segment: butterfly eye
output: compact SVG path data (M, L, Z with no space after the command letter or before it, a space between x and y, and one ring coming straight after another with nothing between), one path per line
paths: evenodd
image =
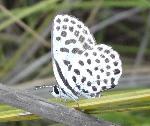
M53 91L57 94L59 94L59 91L57 86L56 85L53 87Z

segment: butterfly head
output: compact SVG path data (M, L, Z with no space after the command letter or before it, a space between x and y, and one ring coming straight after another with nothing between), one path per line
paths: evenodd
M64 90L57 85L54 85L52 89L51 94L55 97L67 99L71 99L70 98Z
M55 84L52 88L51 94L55 97L60 97L60 88L56 85Z

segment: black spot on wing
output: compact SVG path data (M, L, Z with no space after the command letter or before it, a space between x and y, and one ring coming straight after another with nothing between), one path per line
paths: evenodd
M106 75L109 76L110 76L110 72L106 72Z
M113 84L112 83L111 88L113 88L117 85Z
M78 75L80 75L80 71L78 69L74 69L74 72Z
M100 80L97 80L97 84L100 85Z
M111 84L114 84L115 78L111 78Z
M104 49L101 47L96 48L100 51L102 51Z
M86 77L82 77L81 81L83 84L86 80Z
M76 83L76 77L74 76L72 76L72 80Z
M100 60L98 59L96 59L95 62L100 63Z
M108 80L106 79L104 79L104 83L107 84Z
M68 66L70 63L71 62L67 60L63 60L64 64Z
M82 67L84 64L84 62L80 60L79 59L79 63Z
M98 54L95 52L93 52L93 55L96 56Z
M70 20L68 18L64 18L64 22L68 22Z
M105 67L108 69L110 69L110 66L108 65Z
M92 71L88 69L87 68L87 72L92 76Z
M67 29L67 25L63 25L62 27L65 31Z
M73 27L69 27L70 32L73 32L74 28Z
M100 72L103 73L105 71L102 69L100 69Z
M89 80L87 83L87 86L91 86L91 82Z
M72 65L69 65L68 67L68 71L70 71L72 67Z
M117 85L114 84L115 78L111 78L111 88L113 88Z
M94 70L97 71L98 69L98 67L95 67Z
M69 39L71 40L66 40L65 43L67 45L72 44L70 43L75 44L76 42L76 40L74 39Z
M69 49L65 48L60 48L61 53L62 52L66 52L69 53Z
M61 40L61 37L56 37L56 40L59 41Z
M93 91L97 91L97 88L94 86L92 86Z
M60 26L57 26L56 29L58 32L60 30Z
M62 37L66 37L67 33L66 31L62 31L61 34Z
M83 33L86 34L87 34L87 30L83 29Z
M84 37L81 35L80 34L79 40L81 43L84 42L85 38L86 37Z
M92 49L91 46L86 43L84 43L83 46L84 49L90 49L91 50Z
M92 40L90 39L86 40L91 44L93 44Z
M87 57L88 55L87 51L84 55Z
M107 59L106 57L105 62L108 63L109 61L108 57Z
M71 23L73 24L77 23L73 20L71 20Z
M55 21L58 23L62 22L61 21L59 18Z
M105 58L105 57L102 53L100 56L101 58Z
M72 51L72 53L77 54L75 53L79 54L82 54L84 52L78 48L73 48Z
M91 62L91 59L87 59L87 62L90 66Z
M82 89L82 92L87 93L88 93L88 91L84 89Z
M118 62L116 60L113 64L115 65L113 66L117 66L118 64Z
M116 55L112 54L109 56L113 59L116 57L114 56Z
M76 86L80 91L81 87L81 86L76 84Z
M107 54L111 53L110 52L110 51L106 49L104 52Z
M115 69L114 71L114 75L121 73L120 72L120 70L119 69Z
M74 34L77 38L79 35L79 31L75 31Z
M97 79L100 79L100 75L97 75Z
M78 24L77 26L78 28L82 28L81 25Z

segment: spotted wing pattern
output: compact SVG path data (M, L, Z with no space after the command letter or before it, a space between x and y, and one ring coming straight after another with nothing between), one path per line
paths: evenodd
M96 46L95 41L93 37L87 27L80 21L73 17L66 15L57 15L54 20L53 27L52 36L52 48L53 64L53 68L56 79L62 91L68 95L70 97L76 99L81 95L88 98L93 97L99 96L101 91L115 87L117 84L122 72L121 62L118 53L108 46L103 44L97 45Z
M80 94L85 97L89 98L91 97L95 97L99 96L102 91L113 88L118 84L118 81L121 75L122 71L121 62L118 53L108 46L103 44L99 44L101 45L95 45L93 49L84 51L84 53L79 57L81 58L76 59L71 71L73 74L73 76L68 76L68 80L70 80L72 79L76 85L75 91L76 90L80 90ZM69 81L69 83L72 83L72 81Z
M74 63L75 63L75 59L78 59L82 54L85 50L89 50L93 48L95 44L95 41L93 37L87 27L81 22L75 18L67 15L57 15L54 20L53 24L52 39L52 46L53 66L53 70L57 81L60 87L69 95L74 98L76 98L76 95L79 93L74 90L75 86L75 85L74 81L73 83L69 82L72 80L67 79L70 77L74 75L72 74L74 73L70 72Z

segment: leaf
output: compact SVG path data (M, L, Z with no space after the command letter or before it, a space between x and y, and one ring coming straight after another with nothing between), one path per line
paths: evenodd
M130 90L114 91L110 91L103 94L105 95L100 98L88 99L82 99L78 101L78 103L75 101L69 101L64 104L68 106L68 107L75 108L86 113L99 116L103 113L118 112L134 111L145 110L150 110L150 89L138 89L134 90ZM18 109L5 105L0 105L0 122L12 121L25 120L30 120L37 119L41 118L37 116L36 115L32 114L25 115L26 113L25 111ZM57 102L59 103L63 103L65 102L60 100L62 99L49 99L49 101Z
M34 13L35 13L43 11L51 10L53 8L53 4L58 1L54 0L49 0L51 1L46 1L40 2L37 4L30 7L25 8L21 9L19 10L21 11L17 11L16 18L17 19L21 19L30 15ZM16 20L12 18L9 19L4 22L0 24L0 31L4 29L15 22Z

